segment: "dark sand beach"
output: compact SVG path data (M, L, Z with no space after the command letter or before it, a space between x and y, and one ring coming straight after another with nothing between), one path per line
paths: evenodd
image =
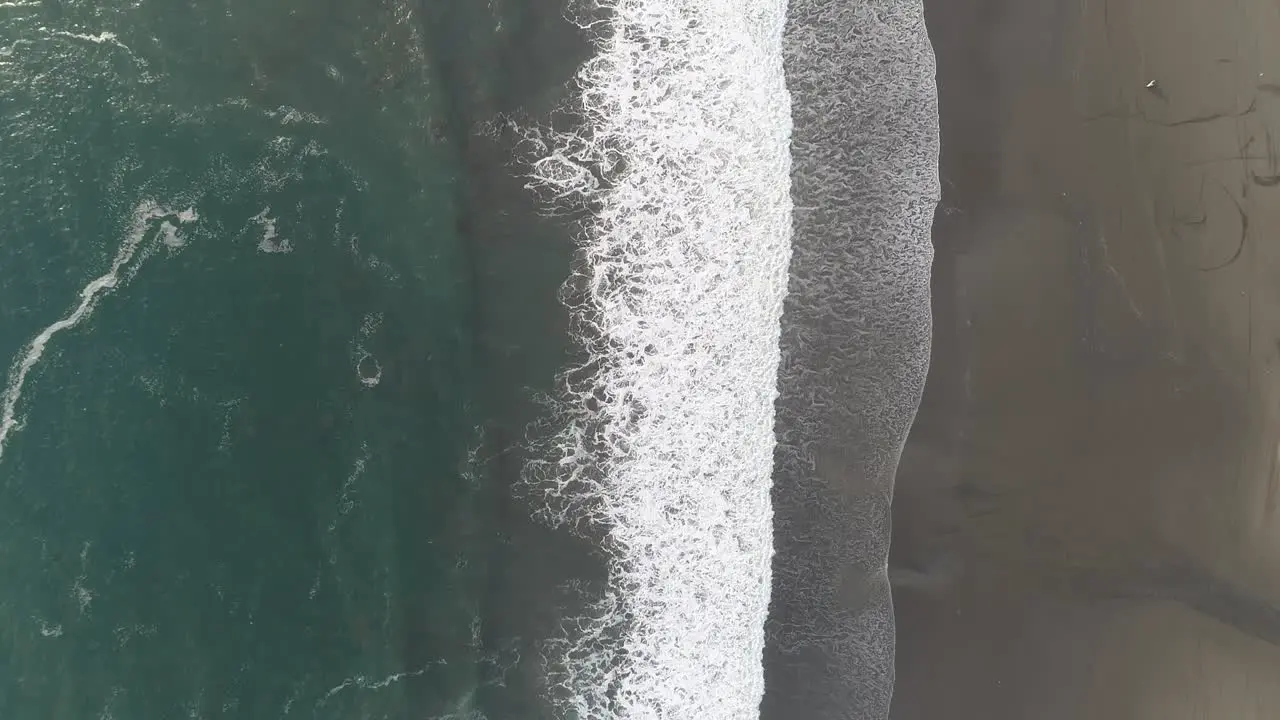
M905 581L894 590L898 637L893 718L1093 719L1270 718L1280 716L1280 376L1280 272L1280 163L1273 130L1280 108L1280 8L1269 2L1196 0L926 0L927 21L937 57L942 140L942 199L935 224L933 361L924 398L896 480L892 566Z

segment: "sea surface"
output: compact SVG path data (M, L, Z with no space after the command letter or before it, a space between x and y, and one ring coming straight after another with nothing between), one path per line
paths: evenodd
M506 148L477 130L500 113L543 113L557 102L585 50L558 7L529 1L453 3L216 0L212 2L20 0L0 2L0 351L8 359L0 433L0 718L471 718L517 706L536 717L533 701L508 698L538 591L512 595L519 576L502 548L540 532L508 492L520 464L507 461L567 348L557 289L569 273L570 236L561 222L539 220Z
M771 503L780 325L791 248L790 110L781 57L784 2L571 4L548 0L425 3L408 0L223 0L212 2L4 0L0 13L0 353L11 358L0 403L0 718L199 718L746 718L759 710L773 546Z
M216 0L212 2L0 0L0 355L10 358L0 401L0 718L173 718L739 720L754 717L884 717L892 685L894 628L885 563L892 478L919 396L928 356L928 227L938 191L933 57L916 0L850 5L783 0L473 0Z

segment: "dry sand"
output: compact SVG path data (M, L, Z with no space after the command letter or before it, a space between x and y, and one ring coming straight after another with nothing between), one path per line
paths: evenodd
M898 646L894 719L1075 719L1278 718L1280 709L1280 331L1280 4L1264 0L927 0L928 20L938 59L943 149L943 202L935 228L935 348L929 388L899 473L895 502L894 564L927 567L946 557L961 573L942 589L897 590Z

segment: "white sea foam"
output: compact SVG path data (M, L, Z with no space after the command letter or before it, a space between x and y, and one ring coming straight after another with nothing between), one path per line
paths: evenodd
M114 32L106 31L94 34L73 32L62 30L52 30L45 27L38 28L50 36L102 45L112 45L124 50L132 55L132 50L120 40Z
M375 387L380 383L382 374L382 366L376 357L365 348L369 339L381 325L383 318L381 313L372 313L366 315L355 339L352 344L351 357L357 377L363 386L370 388Z
M282 105L273 111L267 111L266 115L273 119L277 119L282 125L297 124L306 124L323 125L329 122L325 119L313 113L304 112L290 106Z
M177 226L166 220L161 223L161 240L164 245L172 249L178 249L182 247L186 244L185 240L180 234Z
M601 532L609 561L609 587L590 613L548 650L552 699L569 718L740 719L756 715L763 691L762 656L772 548L770 484L779 328L791 235L788 142L791 122L779 48L786 4L781 0L604 0L602 15L581 19L594 38L597 53L577 74L576 110L584 122L571 134L525 131L534 156L531 187L556 200L591 208L580 241L581 262L565 293L587 361L563 374L552 459L527 465L527 480L545 491L548 517Z
M118 45L124 47L118 40L118 36L112 32L103 32L96 34L92 34L74 33L66 31L51 31L51 34L60 37L81 40L97 44L104 44L109 43Z
M287 239L279 238L276 225L276 219L269 216L270 207L266 207L261 212L250 218L251 222L258 223L263 233L258 245L258 251L269 254L280 254L292 252L292 243Z
M42 637L49 638L57 638L63 635L63 628L62 624L52 623L39 618L33 618L39 627L39 632Z
M375 680L363 675L354 676L346 679L338 685L330 689L316 704L317 708L321 707L338 694L349 689L370 690L375 691L384 689L407 678L413 678L422 676L430 670L430 665L414 671L408 671L391 674L380 680Z
M16 414L24 385L29 374L41 359L50 340L60 332L73 328L91 315L102 295L113 289L123 280L122 273L126 273L130 262L138 251L153 220L173 216L194 221L198 216L192 208L179 215L161 207L151 201L143 201L134 211L132 224L107 273L89 282L80 292L80 302L69 314L42 330L26 347L11 366L7 386L0 400L0 459L2 459L6 443L11 433L21 428L21 421Z

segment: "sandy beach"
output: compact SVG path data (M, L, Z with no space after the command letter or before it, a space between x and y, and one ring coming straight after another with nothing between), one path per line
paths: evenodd
M935 226L934 347L930 382L896 482L893 565L956 568L942 587L900 587L894 592L898 631L897 681L892 718L935 718L1271 718L1280 716L1280 387L1280 243L1280 161L1273 128L1280 116L1280 6L1268 2L1195 0L926 0L927 18L938 61L943 197Z

